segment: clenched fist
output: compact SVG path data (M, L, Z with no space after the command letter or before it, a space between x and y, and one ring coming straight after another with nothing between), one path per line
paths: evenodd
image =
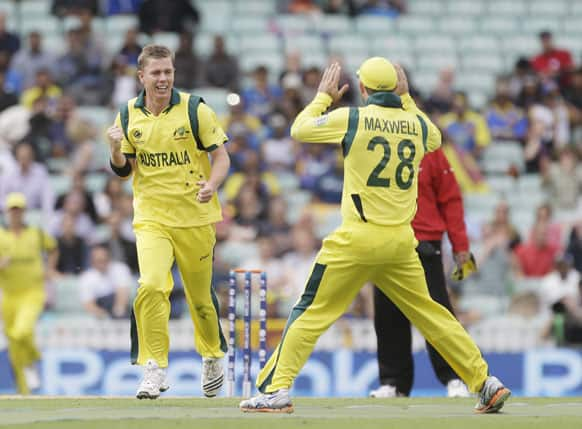
M109 141L112 154L121 152L121 143L123 139L123 132L121 128L115 125L114 125L107 129L107 136Z

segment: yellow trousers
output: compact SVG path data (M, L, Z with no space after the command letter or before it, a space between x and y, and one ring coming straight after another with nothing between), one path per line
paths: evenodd
M348 308L366 281L372 282L392 300L451 366L473 392L479 391L488 374L488 367L475 343L456 319L447 309L431 299L427 287L423 269L415 249L417 242L410 226L383 227L366 224L343 225L324 240L322 248L317 257L303 294L294 307L287 322L281 341L257 378L256 385L261 392L273 392L282 388L289 388L309 357L317 340Z
M173 228L154 223L141 223L135 225L138 259L140 270L139 288L133 306L131 335L132 339L131 355L132 363L143 365L150 359L154 359L160 367L168 367L169 339L168 323L170 311L169 296L173 287L171 268L175 259L180 272L195 331L195 348L202 357L222 357L228 348L220 326L218 302L211 285L213 256L215 241L215 230L213 225L188 228Z
M35 344L35 326L44 308L46 297L43 284L32 286L28 285L25 289L4 291L2 302L2 315L5 333L7 338L9 358L13 372L18 393L26 395L30 393L24 375L24 369L39 360L41 356L39 351Z

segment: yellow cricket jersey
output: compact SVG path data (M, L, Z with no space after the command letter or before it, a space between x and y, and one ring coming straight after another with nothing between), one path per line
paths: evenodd
M0 269L0 288L8 293L31 287L42 287L44 281L43 252L52 250L56 248L56 242L54 238L47 234L37 227L25 227L19 235L4 228L0 228L0 258L8 256L11 262L4 269Z
M369 97L364 107L340 108L325 115L333 100L328 94L318 93L312 102L298 115L291 129L291 136L300 142L319 143L341 143L344 156L344 181L341 208L343 222L366 222L382 225L398 225L409 224L415 215L416 209L418 167L426 152L435 150L441 145L441 135L439 130L415 104L409 93L401 97L389 92L378 92Z
M209 153L228 140L221 127L213 110L205 104L201 98L190 94L172 90L170 105L160 115L155 116L146 109L144 92L122 107L116 119L116 124L122 128L125 136L121 148L126 157L137 159L133 180L134 204L134 224L150 221L173 227L189 227L207 225L222 220L221 207L216 193L208 203L200 203L195 199L199 188L196 183L201 180L209 180L211 169Z

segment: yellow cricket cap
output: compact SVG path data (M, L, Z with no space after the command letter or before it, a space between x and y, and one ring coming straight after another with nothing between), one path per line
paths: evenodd
M373 57L364 61L357 72L357 74L364 86L372 90L385 91L392 91L396 89L397 83L397 73L395 68L392 63L385 58L381 57Z
M21 193L14 192L7 195L5 203L6 209L18 208L22 209L26 208L26 197Z

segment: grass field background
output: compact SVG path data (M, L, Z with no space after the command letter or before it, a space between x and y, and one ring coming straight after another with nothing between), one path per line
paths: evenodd
M365 429L369 428L430 429L536 428L582 429L582 398L510 398L502 413L495 415L473 415L474 399L421 398L373 399L362 398L352 399L295 398L295 414L242 414L238 408L239 399L165 398L154 401L140 401L128 398L26 398L6 397L0 399L0 426L20 429L29 428L71 429L118 428L160 429L165 428L276 429L301 428Z

